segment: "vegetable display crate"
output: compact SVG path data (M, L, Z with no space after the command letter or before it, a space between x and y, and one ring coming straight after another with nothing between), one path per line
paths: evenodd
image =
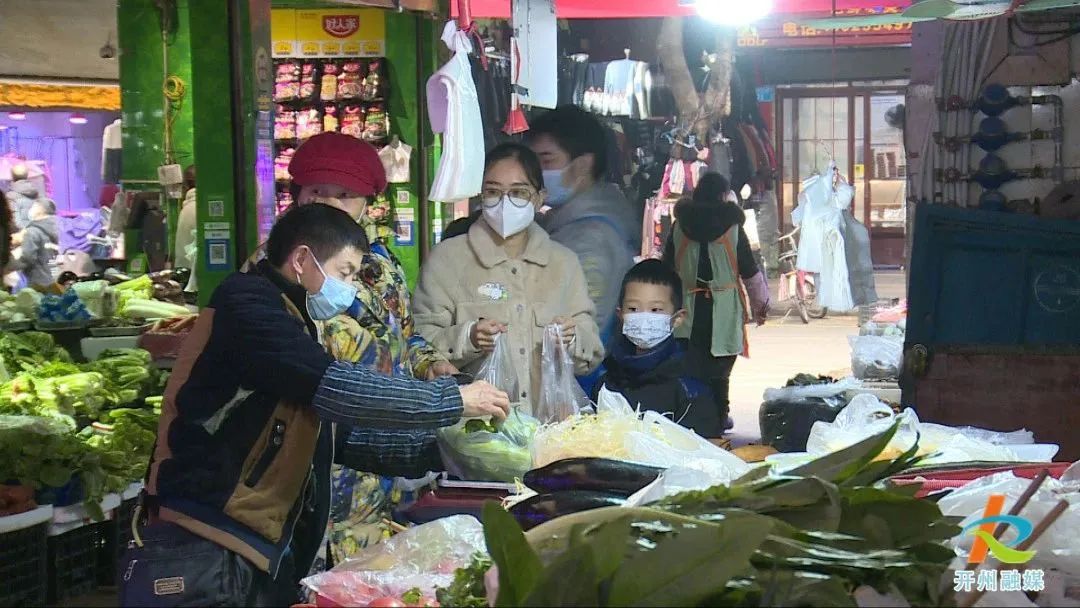
M48 559L48 579L47 602L51 604L92 592L97 588L99 524L80 525L80 526L57 535L49 537L47 541Z
M132 485L122 494L122 502L112 513L112 518L95 526L98 532L97 582L100 587L114 586L119 579L118 575L121 561L128 544L132 539L131 524L138 501L138 495L142 488L141 482Z
M29 606L43 606L48 598L46 585L48 568L47 539L48 523L51 519L53 510L51 506L44 506L29 512L7 517L0 517L0 607Z

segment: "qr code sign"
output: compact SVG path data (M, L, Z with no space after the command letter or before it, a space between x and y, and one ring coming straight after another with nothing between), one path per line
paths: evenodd
M211 217L224 217L224 201L220 200L211 200L208 205L209 209L208 210Z
M209 246L209 263L212 265L224 265L228 263L227 254L227 248L225 244L221 243L214 243Z

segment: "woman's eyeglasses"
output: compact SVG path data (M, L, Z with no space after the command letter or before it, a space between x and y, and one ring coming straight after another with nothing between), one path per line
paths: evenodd
M536 192L529 188L520 187L507 190L503 190L495 188L484 188L481 193L482 202L485 207L491 208L497 206L504 197L508 197L511 204L519 208L524 208L533 204L532 201L536 196Z

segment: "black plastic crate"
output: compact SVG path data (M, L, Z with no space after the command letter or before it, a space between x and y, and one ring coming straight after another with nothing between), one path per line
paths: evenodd
M5 608L19 606L42 606L46 604L47 556L47 539L48 521L22 529L0 534L0 607Z
M98 563L98 539L101 533L101 523L84 525L59 535L48 537L48 603L53 603L92 592L97 589Z
M130 540L132 540L131 521L138 502L137 497L122 502L118 508L114 510L112 519L95 525L98 532L97 545L98 554L97 571L97 581L99 586L107 587L116 585L120 562Z

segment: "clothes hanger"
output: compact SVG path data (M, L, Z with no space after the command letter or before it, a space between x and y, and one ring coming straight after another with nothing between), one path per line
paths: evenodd
M631 57L631 49L629 48L624 48L623 53L624 51L624 56L626 61L630 61Z
M402 142L401 141L399 135L395 134L391 136L389 144L390 148L396 149L400 148Z

